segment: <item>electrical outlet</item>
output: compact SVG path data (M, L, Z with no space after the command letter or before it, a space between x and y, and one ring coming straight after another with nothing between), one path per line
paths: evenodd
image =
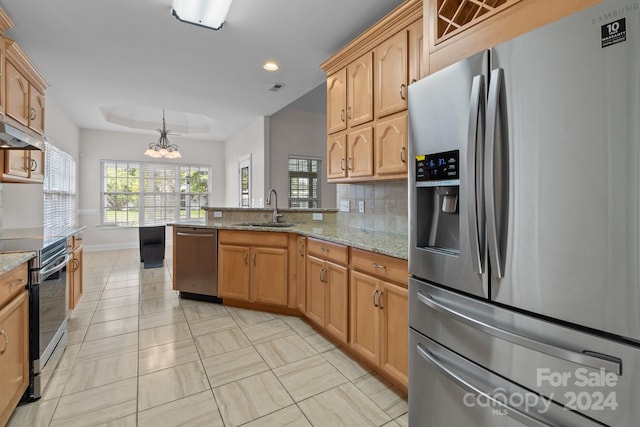
M323 214L321 213L313 213L312 215L312 219L315 220L323 220Z
M214 211L214 218L222 218L223 214L222 216L222 211Z
M341 200L340 203L340 211L343 212L349 212L350 210L350 205L349 200Z
M365 211L364 205L364 201L360 200L362 201L358 201L358 212L360 213L364 213Z

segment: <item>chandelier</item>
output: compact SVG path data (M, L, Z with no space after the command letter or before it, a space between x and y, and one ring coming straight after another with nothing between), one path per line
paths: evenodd
M165 121L164 108L163 111L163 116L162 129L156 129L160 133L160 137L157 143L150 143L148 148L144 154L151 157L158 158L163 157L172 159L173 158L180 158L182 157L176 144L170 144L166 136L172 131L166 130Z

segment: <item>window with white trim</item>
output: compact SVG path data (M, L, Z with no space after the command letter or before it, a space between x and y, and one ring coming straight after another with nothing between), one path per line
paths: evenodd
M76 224L76 163L74 158L69 154L61 150L45 141L45 175L43 188L44 198L43 226L46 234L48 230L54 230L60 228L74 227Z
M290 157L288 162L289 184L289 208L320 208L320 203L319 172L320 168L320 159Z
M110 226L128 226L151 225L186 219L205 219L204 207L208 205L210 182L210 167L198 165L172 164L105 160L101 162L102 177L101 206L101 225Z

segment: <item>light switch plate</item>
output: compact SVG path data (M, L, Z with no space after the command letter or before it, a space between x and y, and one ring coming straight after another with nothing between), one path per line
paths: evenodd
M222 211L214 211L214 218L222 218L223 214L222 216Z
M315 220L323 220L323 214L321 213L313 213L312 215L312 219Z
M350 210L350 205L349 200L341 200L340 203L340 211L343 212L349 212Z
M360 200L362 201L358 201L358 212L360 213L364 213L365 211L364 205L364 201Z

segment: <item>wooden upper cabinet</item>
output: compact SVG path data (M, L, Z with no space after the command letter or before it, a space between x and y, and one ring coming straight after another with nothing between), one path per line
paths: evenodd
M327 126L328 130L327 147L327 179L332 182L360 182L406 178L406 161L399 158L397 154L406 149L407 129L402 130L395 127L400 120L391 125L386 120L395 116L407 109L408 84L424 77L428 71L428 56L422 51L425 47L423 24L423 1L417 0L404 2L326 61L321 66L327 75ZM387 152L395 154L390 159L376 158L378 154L385 156ZM374 148L379 141L385 141L384 147Z
M335 179L346 178L347 174L346 163L347 147L346 134L343 133L338 135L329 135L327 143L327 179Z
M347 119L350 128L373 120L373 52L368 52L347 67Z
M360 130L348 134L347 141L347 162L348 176L357 178L373 176L373 127L369 126Z
M11 62L7 60L5 66L6 73L5 82L6 86L5 97L5 106L7 115L23 125L28 126L29 122L29 82L23 75Z
M387 40L378 46L375 51L376 65L376 95L377 117L383 117L407 108L408 64L408 30L403 30Z
M390 178L396 176L401 177L406 177L408 166L408 127L407 112L405 111L378 121L375 132L375 172L376 176L382 176Z
M347 99L346 82L347 70L343 69L327 78L327 120L328 134L330 134L346 129L347 124L346 119L346 109Z

